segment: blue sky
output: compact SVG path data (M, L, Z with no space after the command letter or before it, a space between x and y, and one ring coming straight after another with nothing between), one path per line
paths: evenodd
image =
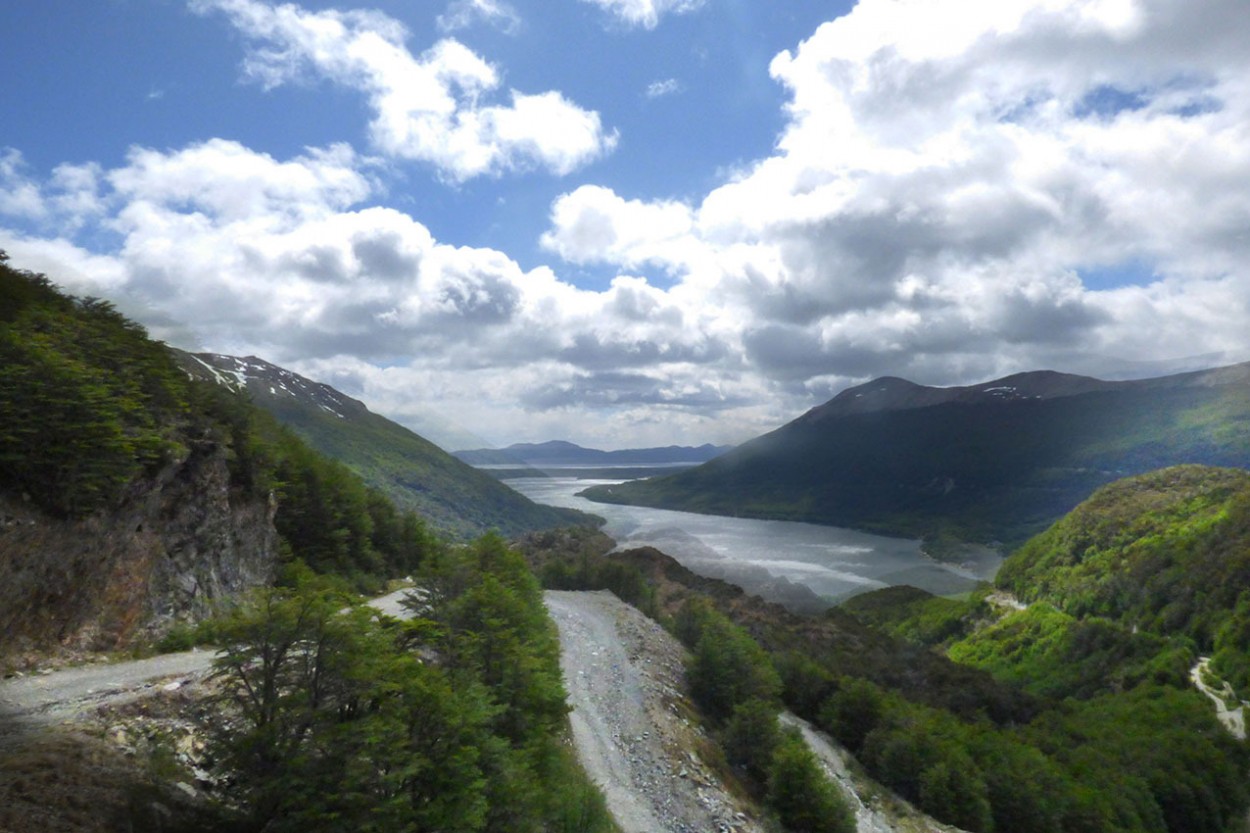
M532 92L558 90L580 106L600 113L606 128L624 136L614 151L578 170L577 175L638 197L696 200L716 186L726 170L767 155L784 124L779 88L768 76L768 63L776 53L797 43L832 13L848 10L850 4L725 2L718 7L672 16L653 29L631 25L586 2L511 3L517 23L493 23L479 14L454 30L438 24L454 7L411 0L386 0L358 6L382 12L407 27L407 44L415 53L450 35L500 68L506 86ZM52 0L5 10L1 69L7 79L19 79L20 99L35 117L4 125L3 144L20 150L32 169L47 171L66 161L121 165L130 147L179 148L209 137L227 138L283 159L309 148L343 141L368 152L368 107L359 94L320 79L268 89L240 74L249 45L221 14L195 12L178 0ZM498 248L530 267L545 260L538 246L550 203L567 188L571 177L538 172L525 176L475 178L448 188L429 166L409 165L390 172L385 202L415 214L441 239L460 245ZM301 7L313 12L358 7L334 2L306 2ZM586 277L606 284L612 270Z
M1139 375L1250 359L1250 23L1240 0L869 0L841 3L744 0L304 0L45 0L0 8L0 63L9 115L0 125L0 244L18 266L46 272L74 292L106 296L177 346L258 355L330 383L450 447L563 438L601 447L740 441L789 420L847 386L887 373L931 384L962 384L1041 367L1106 376Z

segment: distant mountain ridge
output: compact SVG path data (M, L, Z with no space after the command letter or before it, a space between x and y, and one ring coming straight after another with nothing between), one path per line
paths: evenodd
M1017 373L997 380L970 386L936 387L924 386L896 377L883 377L843 391L828 402L809 411L798 419L812 422L851 414L902 410L954 403L981 404L989 400L1012 401L1031 399L1051 399L1098 392L1163 389L1191 386L1208 387L1250 382L1250 362L1225 367L1141 380L1111 381L1047 370Z
M403 507L420 513L435 529L464 540L492 530L508 535L560 526L593 524L593 517L576 511L537 504L400 425L370 411L365 404L325 384L314 381L259 358L175 351L184 369L198 377L215 381L236 391L246 391L253 401L293 430L318 451L341 462Z
M973 386L934 389L890 376L851 388L787 424L696 468L664 477L586 490L585 495L594 500L709 513L808 521L932 539L1021 542L1084 500L1099 486L1122 477L1182 463L1250 468L1250 362L1226 367L1150 379L1112 382L1051 371L1021 373Z
M695 447L685 446L672 446L608 451L583 447L567 441L549 441L542 443L517 443L502 449L479 449L455 451L454 456L472 465L570 466L587 465L661 465L679 463L698 463L705 462L730 450L733 446L718 446L707 444Z

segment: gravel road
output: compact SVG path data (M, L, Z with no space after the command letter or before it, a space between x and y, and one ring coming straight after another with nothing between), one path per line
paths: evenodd
M742 809L715 776L690 750L697 748L698 731L680 715L689 711L683 691L683 648L658 625L608 592L547 592L546 604L559 630L565 681L573 711L570 716L575 744L584 767L604 792L609 809L624 833L735 831L753 833L762 829Z
M1245 706L1239 706L1233 709L1228 708L1225 699L1233 696L1228 684L1224 683L1224 690L1218 692L1205 683L1204 675L1210 662L1211 657L1200 657L1198 663L1191 669L1190 678L1195 687L1213 701L1216 709L1218 719L1234 737L1240 740L1246 740L1245 713Z
M93 664L63 669L44 674L33 674L0 681L0 738L29 728L73 721L93 710L106 706L115 707L144 697L166 686L180 686L203 677L210 669L216 651L210 648L162 655L140 660ZM387 614L402 617L410 615L398 602L412 590L404 589L369 601L370 605Z
M162 685L180 685L188 679L202 676L209 668L215 653L211 650L195 650L138 660L67 668L47 674L37 674L0 681L0 730L70 721L88 711L105 705L114 706L141 698Z

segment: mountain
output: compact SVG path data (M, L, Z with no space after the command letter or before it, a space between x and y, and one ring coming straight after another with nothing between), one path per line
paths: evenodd
M1081 502L1099 486L1122 477L1180 463L1250 467L1250 365L1246 364L1145 380L1113 382L1047 371L1024 373L973 386L934 389L889 376L849 389L786 425L695 468L665 477L589 489L583 494L594 500L718 514L809 521L940 540L1021 542Z
M330 387L252 356L244 358L208 353L179 353L181 364L190 373L237 390L246 390L253 402L276 417L317 450L347 466L398 504L419 514L433 527L460 540L474 537L492 529L506 535L564 525L591 523L591 515L537 504L409 430L371 411L362 403Z
M472 465L560 466L662 465L706 462L730 450L732 446L717 446L706 444L697 447L675 446L607 451L587 448L565 441L550 441L542 443L517 443L502 449L477 449L452 452L455 457Z

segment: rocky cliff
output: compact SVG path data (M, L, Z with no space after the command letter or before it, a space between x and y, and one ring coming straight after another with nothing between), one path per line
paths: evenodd
M271 499L242 496L231 488L225 448L216 442L203 442L152 477L133 482L119 507L78 519L55 519L17 499L0 497L0 631L6 638L0 645L0 658L18 662L24 653L57 649L114 650L167 629L173 622L201 618L218 602L273 578L279 540L273 522L275 507Z

